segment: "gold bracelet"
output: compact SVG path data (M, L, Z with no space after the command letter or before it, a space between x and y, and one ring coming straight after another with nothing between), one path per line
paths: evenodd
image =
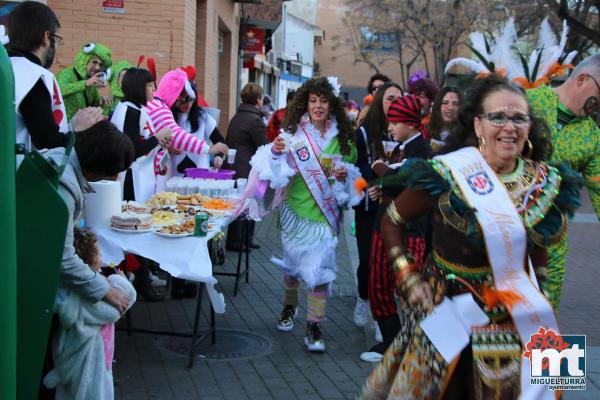
M388 207L387 208L387 214L393 224L397 226L402 225L406 225L407 223L405 219L401 216L397 210L394 202L392 201Z
M394 260L398 257L404 254L404 249L401 245L397 245L393 247L388 251L388 260Z
M411 262L407 256L403 254L395 258L392 264L394 271L397 273L406 268L411 264Z
M410 257L402 256L396 259L393 265L393 267L396 273L397 279L401 281L402 280L409 275L414 272L420 272L420 268L418 264L413 260Z
M397 246L393 246L388 252L388 259L390 260L394 260L399 256L401 256L404 252L403 247L400 245L395 245Z

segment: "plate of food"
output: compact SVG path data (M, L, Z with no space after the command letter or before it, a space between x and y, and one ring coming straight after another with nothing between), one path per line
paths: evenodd
M150 214L152 210L152 206L146 205L146 204L134 201L124 201L122 207L122 211L124 212L128 212L136 214Z
M146 202L147 205L158 208L165 206L177 205L176 204L178 196L178 193L172 192L159 192L155 194Z
M154 221L154 226L166 226L175 224L181 221L182 215L178 213L171 211L162 210L158 210L152 214Z
M155 230L154 233L160 236L172 238L183 237L189 236L193 234L195 229L195 225L194 221L185 221L184 223L178 224L174 224L163 227Z
M208 210L223 211L231 211L235 208L235 204L232 202L222 198L210 198L210 199L203 201L202 204L203 207Z
M151 232L154 230L152 228L146 229L130 229L118 228L114 226L111 226L111 229L118 232L133 234L146 233Z
M193 207L201 206L203 202L209 200L209 198L198 193L193 194L183 195L178 195L176 201L177 205L184 206L195 206Z
M175 233L164 232L159 230L155 230L154 233L159 236L170 238L178 238L187 237L193 235L193 232Z

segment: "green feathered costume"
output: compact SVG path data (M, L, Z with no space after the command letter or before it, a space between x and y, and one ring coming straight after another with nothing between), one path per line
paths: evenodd
M573 169L581 173L597 217L600 221L600 129L594 120L590 117L573 117L567 124L559 123L558 110L563 108L567 114L572 114L559 101L559 95L548 86L542 86L527 92L528 100L534 115L544 121L550 130L553 150L552 163L566 163ZM548 278L543 288L548 291L552 302L557 311L559 306L565 274L568 249L568 238L565 234L563 239L549 248L548 257Z
M87 74L87 66L89 61L92 56L96 56L101 59L105 70L111 67L112 63L111 56L111 52L109 48L99 43L88 43L79 51L75 57L73 66L61 70L57 75L57 80L61 90L69 121L77 111L88 106L101 106L101 95L96 87L86 87L86 80L89 78Z
M117 105L121 100L125 96L119 83L119 74L123 71L133 67L127 60L121 60L114 63L111 68L110 79L110 86L113 97L113 103L111 107L104 106L105 113L109 114L113 112Z

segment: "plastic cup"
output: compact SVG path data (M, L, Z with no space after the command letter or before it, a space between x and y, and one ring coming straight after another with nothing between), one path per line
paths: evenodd
M237 151L236 149L231 149L231 147L228 151L227 156L227 161L229 164L233 164L235 160L235 158Z
M289 133L283 132L285 133L281 133L279 136L284 139L284 142L285 146L283 152L287 152L289 149L291 145L292 135Z
M239 178L236 180L236 184L238 193L243 193L246 187L247 183L247 179L245 178Z

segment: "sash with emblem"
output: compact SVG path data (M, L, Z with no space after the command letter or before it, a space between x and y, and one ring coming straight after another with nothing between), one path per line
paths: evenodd
M339 210L334 193L327 176L320 163L318 157L322 151L319 147L305 130L301 123L299 128L292 137L289 151L294 162L309 191L328 223L337 235L339 232Z
M525 269L527 239L524 225L504 186L479 152L473 147L467 147L451 153L436 157L449 168L467 203L477 210L476 216L482 230L488 257L493 273L496 289L500 291L510 291L516 294L518 299L513 305L507 308L514 322L522 344L529 342L530 336L538 331L540 327L553 330L558 333L558 323L551 306L534 283L535 276L529 276ZM544 385L531 386L530 375L531 368L529 359L521 358L521 399L553 399L555 394Z

